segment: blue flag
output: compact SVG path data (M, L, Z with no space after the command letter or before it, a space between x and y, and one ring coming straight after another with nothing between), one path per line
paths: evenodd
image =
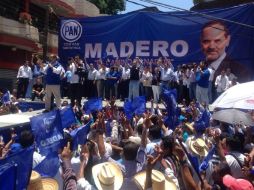
M57 173L59 169L60 165L58 154L57 152L52 152L54 153L50 153L33 169L36 171L43 177L51 177L53 178Z
M188 153L187 152L187 156L190 162L194 169L197 173L198 175L199 173L199 161L197 157L192 155Z
M124 103L124 106L123 106L125 114L128 120L129 118L129 120L132 119L133 115L132 106L132 102L128 100L127 99Z
M209 111L206 109L204 109L201 113L201 114L198 120L194 122L194 127L197 133L197 135L201 135L204 131L205 129L209 127L210 123L210 119L211 115Z
M168 115L165 121L165 124L172 129L176 129L175 128L178 122L179 113L178 112L176 99L177 97L177 93L176 89L171 90L165 89L163 89L162 94L162 98L165 103L166 103L166 107Z
M76 120L75 115L72 108L69 106L64 108L60 111L60 113L62 122L62 126L63 128L67 128L71 126L72 124L76 123Z
M205 123L205 127L208 128L210 124L211 113L206 109L205 109L202 114L201 118L204 123Z
M61 141L63 138L63 132L61 119L60 112L59 110L55 110L41 115L30 118L30 122L33 134L34 134L36 142L41 154L44 155L48 155L48 154L53 152L57 152L60 147L61 149Z
M0 166L0 190L16 190L16 184L17 170L17 166L15 164L11 163L7 163Z
M89 114L95 111L102 110L102 99L100 98L91 98L93 99L88 99L88 101L84 103L83 110L87 113Z
M73 148L76 149L78 145L80 145L85 144L87 140L87 136L90 130L90 127L93 122L93 120L91 120L85 125L80 127L75 129L76 130L71 131L70 135L72 136L73 140Z
M145 113L146 109L146 101L145 96L138 96L133 99L133 101L127 100L124 102L124 111L127 118L130 119L132 118L133 114L135 114L139 115Z
M15 164L17 167L16 184L16 188L17 190L21 190L26 189L29 183L32 169L33 159L34 146L32 146L25 149L23 149L15 153L10 155L4 159L0 160L0 166L1 166L8 163ZM9 179L6 179L6 183L8 180ZM0 186L2 187L2 182Z
M133 112L137 115L141 115L141 114L145 113L146 109L146 100L145 96L137 96L139 97L135 97L132 102L132 108Z
M209 166L208 162L212 159L213 155L214 154L216 149L214 145L209 151L207 155L204 159L202 163L200 164L199 169L200 173L202 171L205 171Z
M2 96L2 100L1 100L3 104L9 104L11 101L10 92L8 91Z

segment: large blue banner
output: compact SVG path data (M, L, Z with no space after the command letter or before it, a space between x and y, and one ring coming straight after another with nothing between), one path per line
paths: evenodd
M79 54L81 58L86 58L88 63L94 62L101 58L105 58L105 56L114 60L117 56L123 63L129 55L132 59L137 56L142 58L145 63L151 62L155 64L158 57L168 57L172 59L175 66L184 63L186 64L194 62L198 63L204 60L210 52L210 57L215 52L205 49L206 40L201 41L201 34L202 28L207 22L221 18L254 26L254 4L245 4L239 6L221 9L207 10L200 12L213 17L205 17L200 14L185 11L177 12L160 13L144 12L135 12L122 15L72 19L62 19L59 34L59 55L63 64L67 65L67 59ZM254 29L250 27L241 25L235 23L224 21L229 32L229 36L222 43L223 47L218 47L217 51L224 51L226 48L226 56L245 67L245 70L253 71L254 53ZM221 43L215 40L216 43Z

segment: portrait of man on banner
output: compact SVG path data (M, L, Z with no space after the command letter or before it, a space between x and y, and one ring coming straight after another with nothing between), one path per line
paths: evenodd
M246 82L250 80L251 76L249 71L247 67L243 64L237 61L232 59L227 53L226 51L229 46L230 46L230 42L232 37L230 34L230 32L225 23L219 20L213 20L208 22L202 27L201 36L201 47L203 52L205 56L205 61L207 62L210 69L211 77L210 81L214 81L218 75L220 75L221 71L224 70L226 71L229 68L233 74L237 76L237 81L242 82Z

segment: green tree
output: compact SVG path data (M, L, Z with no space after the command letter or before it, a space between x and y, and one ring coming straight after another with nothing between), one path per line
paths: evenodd
M88 0L92 3L96 5L99 9L101 14L105 14L114 15L118 13L120 11L126 10L125 9L125 0Z

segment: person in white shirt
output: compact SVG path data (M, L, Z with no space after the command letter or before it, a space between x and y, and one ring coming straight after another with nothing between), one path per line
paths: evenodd
M149 66L145 66L144 71L142 73L141 78L140 80L143 85L144 89L144 94L146 97L148 101L151 96L151 88L153 76L151 72L149 70Z
M221 75L217 76L215 81L215 85L217 93L217 97L219 96L228 88L229 82L228 78L225 73L225 70L222 70L221 73Z
M180 97L180 101L181 100L185 99L188 103L189 101L189 91L190 79L189 81L190 74L190 70L186 64L183 64L182 66L183 76L182 74L183 79L182 92Z
M229 81L233 81L235 79L236 81L237 77L231 72L231 68L227 68L226 71L226 76L228 77Z
M81 105L81 95L80 90L81 86L79 80L80 82L80 78L77 72L77 70L79 66L78 60L79 60L77 56L76 56L74 61L70 63L69 69L71 73L70 84L70 92L71 104L73 107L76 99L79 105Z
M195 100L196 98L196 92L195 94L196 88L196 71L197 67L196 63L193 63L192 68L190 71L190 75L189 80L190 81L189 92L190 101Z
M119 82L118 89L118 93L119 97L123 102L124 100L124 99L128 98L128 94L129 94L128 90L129 90L130 72L130 69L128 63L124 63L126 64L123 66L121 66L121 78Z
M172 69L173 68L170 68L168 63L166 63L162 66L161 67L161 88L168 88L170 87L170 83L173 77L174 73Z
M98 95L98 97L104 98L105 97L104 95L105 87L106 73L110 70L107 68L106 67L100 60L100 62L98 66L98 70L96 74L96 84Z
M32 80L32 74L33 76L31 68L28 66L29 62L30 61L25 61L24 65L21 66L18 71L17 78L18 87L17 92L17 98L25 98L26 93L29 82L29 80Z
M229 81L228 89L229 88L231 87L239 84L239 81L238 83L236 79L231 80L233 81Z
M88 85L87 89L84 89L88 91L88 98L96 97L97 95L96 82L96 78L97 70L95 69L93 64L92 63L87 67L89 67L88 78L87 85Z
M154 69L153 76L152 84L153 98L155 103L158 103L160 99L160 91L161 91L160 87L160 83L161 73L159 69L159 67L155 67Z

